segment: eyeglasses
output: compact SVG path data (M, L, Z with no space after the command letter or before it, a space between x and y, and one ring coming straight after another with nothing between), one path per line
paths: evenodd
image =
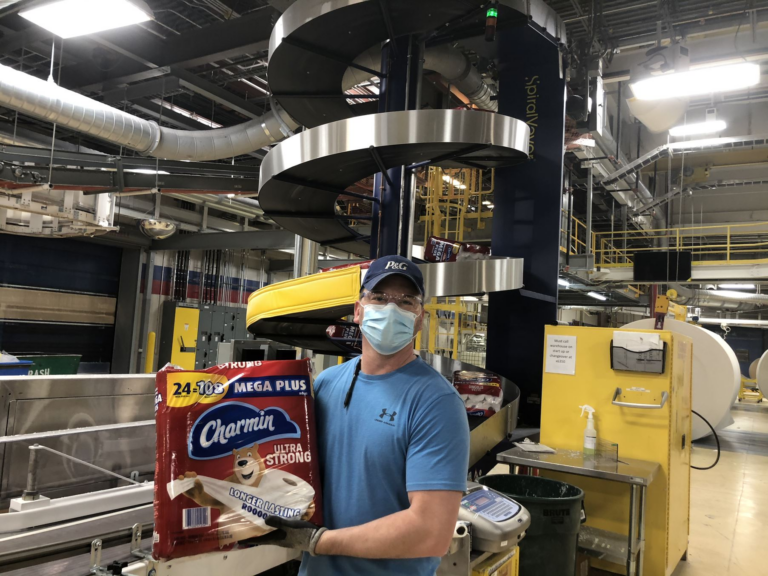
M409 294L397 294L374 291L368 291L363 294L363 300L372 304L379 305L385 305L391 302L396 304L401 309L412 312L416 312L422 304L422 298L418 296Z

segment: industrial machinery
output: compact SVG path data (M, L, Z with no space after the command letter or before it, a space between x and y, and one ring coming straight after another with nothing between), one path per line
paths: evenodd
M618 448L618 461L623 457L660 463L660 472L648 488L646 501L640 503L647 511L645 525L635 526L635 510L630 511L630 497L620 484L605 480L550 472L546 474L582 488L585 492L586 526L582 531L592 535L592 545L579 540L583 550L597 557L598 567L623 574L630 554L635 555L644 546L645 574L669 576L686 553L688 547L691 429L692 340L686 336L666 331L565 327L547 327L542 403L541 442L554 448L582 451L586 421L580 417L580 405L594 407L598 450L602 441ZM612 543L627 542L626 530L628 525L637 538L630 551ZM638 568L642 572L642 553Z
M269 79L272 102L306 129L272 148L262 163L259 196L260 208L277 224L315 242L361 255L409 254L413 239L413 183L417 169L429 166L448 168L502 168L526 162L535 149L526 121L486 111L497 108L491 90L470 65L467 74L476 81L472 93L475 103L466 110L422 110L418 97L425 37L438 46L460 38L481 38L485 28L484 2L477 0L388 0L301 0L290 5L274 27L269 48ZM154 380L148 376L138 376L117 391L104 385L94 403L72 408L65 379L50 379L49 387L30 403L14 383L16 405L0 416L14 422L23 407L36 419L47 412L47 403L62 403L58 418L45 436L13 437L5 441L4 467L9 461L7 445L14 445L13 467L2 475L14 479L6 498L33 498L34 490L48 496L91 493L95 488L81 483L81 476L104 472L83 467L83 460L115 473L102 488L121 488L126 479L141 483L154 467L153 427L138 424L152 419ZM328 335L328 326L343 325L359 295L362 271L356 267L273 284L251 295L246 320L233 311L165 303L159 365L169 362L191 369L217 364L221 344L251 336L331 355L349 355L347 343ZM161 564L147 555L153 518L151 504L62 521L52 527L34 526L25 531L0 536L0 566L55 574L77 565L94 574L107 574L109 562L118 562L112 572L142 576L226 574L248 576L296 557L296 553L268 546L194 557ZM450 574L468 574L492 554L505 554L512 564L529 519L523 508L501 495L473 485L466 494L451 554L467 563L452 565ZM488 260L424 265L427 295L441 297L518 291L523 285L523 261L517 258L496 258ZM503 380L504 408L490 418L471 420L471 475L485 473L483 457L513 432L521 393L511 381ZM562 23L541 1L502 1L498 14L498 29L523 27L536 37L547 34L553 46L552 75L562 70L557 43L566 36ZM35 483L25 481L32 462L28 443L52 440L72 473L48 478L47 466L39 466ZM379 93L347 98L342 85L349 70L379 77ZM120 434L118 446L130 445L131 463L105 464L109 434ZM378 71L355 63L359 54L389 39ZM542 119L535 151L543 160L548 129L562 136L562 119L549 123L542 104ZM428 355L424 358L448 378L458 370L475 368L453 360ZM378 172L373 196L347 191L351 184ZM344 214L338 209L351 198L371 204L371 213ZM130 411L104 409L102 395L119 404L134 402ZM14 514L35 512L34 504L20 504ZM294 126L279 119L279 130L287 137ZM560 176L550 167L545 170L559 180L551 190L559 195ZM94 379L83 385L92 392L101 383ZM550 91L562 105L563 89ZM562 158L562 141L552 149ZM548 204L539 189L537 204ZM83 506L99 492L84 495Z
M239 307L203 304L196 305L173 301L165 301L163 305L160 334L160 342L158 356L158 368L170 363L185 369L203 369L219 364L218 354L222 343L230 343L237 339L244 340L253 338L245 330L245 310Z
M531 521L530 515L527 510L514 500L494 490L471 481L462 499L459 516L451 546L447 555L443 557L437 573L440 576L465 576L483 562L492 557L496 563L508 563L515 568L506 573L516 576L519 559L518 543L523 539Z

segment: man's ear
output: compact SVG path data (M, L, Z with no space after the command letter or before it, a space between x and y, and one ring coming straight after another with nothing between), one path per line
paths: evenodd
M360 303L359 301L355 302L354 313L354 322L359 325L362 323L363 313L363 307Z
M421 313L416 316L414 327L414 335L418 334L422 330L423 326L423 321L426 313L423 307L422 308Z

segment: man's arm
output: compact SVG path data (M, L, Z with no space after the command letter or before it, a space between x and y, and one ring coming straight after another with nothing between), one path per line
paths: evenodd
M462 492L438 490L409 492L410 508L384 517L359 526L327 531L322 534L315 549L316 555L338 555L365 558L395 558L399 559L443 556L450 545L458 515Z

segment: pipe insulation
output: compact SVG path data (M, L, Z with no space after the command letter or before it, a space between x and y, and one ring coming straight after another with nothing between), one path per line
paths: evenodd
M746 311L753 310L759 307L768 306L768 295L764 294L741 293L737 291L719 290L709 290L691 289L678 285L672 286L678 295L672 299L679 304L704 308L715 308L739 311Z
M474 104L480 108L494 111L498 111L498 103L490 98L496 95L496 90L491 86L485 83L480 73L465 54L456 48L445 45L425 49L423 69L437 72L449 83L454 86L461 92ZM377 44L364 52L354 60L355 64L377 71L381 70L381 47ZM349 67L342 80L342 90L347 91L357 85L370 80L372 75L357 69Z
M52 82L39 79L0 64L0 105L44 121L48 121L136 151L144 155L174 160L207 161L222 159L249 153L284 139L298 126L279 105L273 102L273 109L261 117L232 127L209 130L180 130L163 127L152 121L144 120L56 85Z

